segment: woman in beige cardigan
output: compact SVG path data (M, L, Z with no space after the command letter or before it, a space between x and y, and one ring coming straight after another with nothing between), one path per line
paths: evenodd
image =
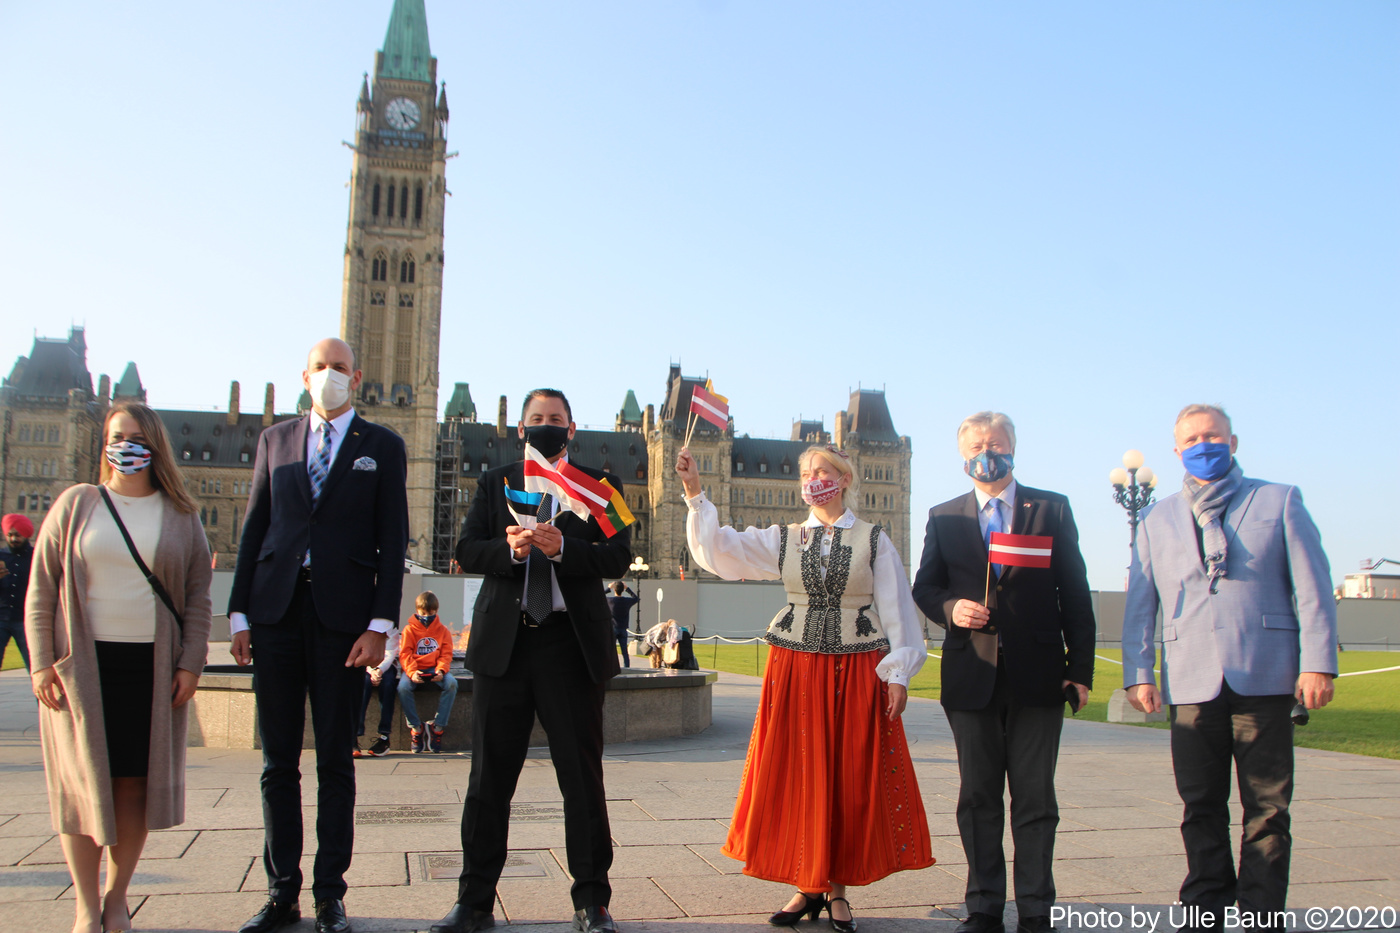
M63 492L47 515L35 542L25 628L31 649L33 691L40 701L40 729L51 811L77 895L74 933L106 933L130 929L127 890L149 831L183 823L187 709L205 662L211 615L211 564L207 541L195 505L184 488L164 426L153 410L136 402L118 402L109 410L104 424L105 456L101 466L102 486L78 485ZM184 625L172 614L140 572L103 497L104 487L143 560L163 585ZM105 892L98 889L103 848L109 850Z

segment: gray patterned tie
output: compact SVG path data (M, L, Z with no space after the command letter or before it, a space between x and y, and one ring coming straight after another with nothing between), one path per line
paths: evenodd
M537 547L532 546L528 557L525 605L526 615L537 625L541 624L553 610L552 568L550 559ZM554 499L549 493L543 494L536 514L540 523L552 516L554 507Z
M321 437L309 467L309 477L313 507L318 501L323 489L330 468L332 443L333 426L328 422L323 422L320 428Z

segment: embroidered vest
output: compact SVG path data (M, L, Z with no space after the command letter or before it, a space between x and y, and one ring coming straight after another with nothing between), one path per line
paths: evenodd
M789 602L773 619L764 637L769 643L792 650L836 654L888 649L888 643L873 605L873 569L880 532L876 526L858 519L850 529L835 528L825 578L821 574L821 528L807 530L807 546L802 546L803 528L798 525L786 525L781 532L779 567Z

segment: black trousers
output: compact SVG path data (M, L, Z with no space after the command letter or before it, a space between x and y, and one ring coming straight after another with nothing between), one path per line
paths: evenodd
M473 674L472 764L461 829L464 863L459 886L459 902L477 910L492 912L497 884L507 856L509 808L528 749L528 740L537 714L547 736L552 761L563 798L568 869L574 880L571 891L574 908L609 905L612 891L607 877L613 856L602 769L604 685L592 682L571 623L555 614L551 624L537 628L519 628L509 666L501 678Z
M621 662L624 667L630 667L630 648L631 640L629 630L624 627L619 628L615 627L615 637L621 653Z
M1287 893L1291 848L1289 807L1293 788L1293 727L1290 716L1295 700L1292 695L1242 696L1223 683L1219 696L1207 703L1174 705L1170 709L1172 755L1177 788L1185 806L1181 831L1187 855L1188 873L1180 889L1181 902L1216 912L1237 902L1242 910L1274 912L1284 910ZM1232 856L1229 804L1231 761L1235 767L1244 812L1238 874Z
M968 911L1002 916L1007 894L1003 842L1005 811L1004 790L1009 783L1012 840L1014 844L1014 891L1020 917L1048 916L1056 898L1052 867L1054 844L1059 815L1054 783L1063 719L1063 707L1028 707L1017 702L1008 688L1005 667L999 663L993 697L986 708L974 711L946 710L957 748L960 777L957 821L968 864L966 899Z
M363 697L356 728L356 736L363 736L367 711L372 696L377 693L380 701L380 714L378 724L378 735L388 735L392 728L399 674L396 667L392 667L383 674L379 686L374 686L367 671L364 674Z
M265 836L264 858L270 896L282 903L298 897L303 879L300 865L303 843L300 759L302 751L306 698L310 697L315 742L318 789L316 829L318 846L313 868L312 890L314 899L343 898L347 888L343 877L351 863L354 829L355 779L353 752L364 677L362 669L344 667L357 635L328 629L319 619L308 582L299 581L286 614L278 623L251 625L255 693L264 761L261 783Z

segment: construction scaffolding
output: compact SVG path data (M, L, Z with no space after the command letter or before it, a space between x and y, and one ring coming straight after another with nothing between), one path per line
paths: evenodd
M432 566L434 571L440 573L452 573L456 541L465 516L466 498L461 487L463 446L460 427L467 419L449 418L438 425L437 464L435 491Z

